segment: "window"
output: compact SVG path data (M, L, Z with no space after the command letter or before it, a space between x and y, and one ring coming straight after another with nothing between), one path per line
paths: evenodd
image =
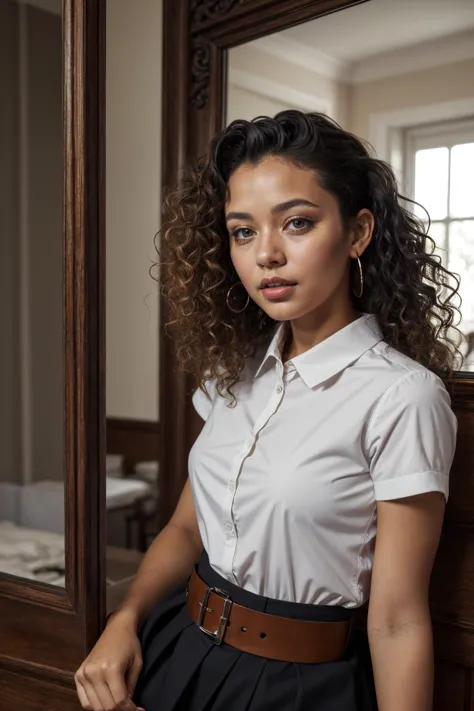
M461 328L467 339L465 352L469 350L469 342L472 341L472 348L464 367L474 371L474 119L407 129L405 133L405 187L407 194L428 211L431 220L430 235L436 244L436 251L441 257L443 264L451 271L460 275L461 283L459 292L462 299L462 319ZM426 212L417 206L414 212L427 223Z

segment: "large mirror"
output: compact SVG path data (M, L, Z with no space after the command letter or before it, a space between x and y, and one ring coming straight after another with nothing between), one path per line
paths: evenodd
M0 323L2 335L0 361L0 683L3 709L19 705L26 711L45 706L71 711L77 707L73 674L89 642L97 636L105 618L104 490L102 472L105 468L104 299L105 295L104 140L105 9L103 0L0 0Z
M377 155L391 164L395 171L403 194L424 206L432 219L429 232L445 265L461 277L460 287L464 360L463 371L474 371L474 3L469 0L407 2L403 0L374 0L236 47L229 51L226 122L241 118L249 120L261 114L272 115L286 107L326 113L348 130L371 143ZM426 212L417 208L416 213L426 222Z
M157 260L155 237L158 233L161 213L160 174L162 3L155 0L142 0L138 3L127 0L107 0L106 92L106 392L107 437L106 476L106 524L107 532L106 575L109 610L119 602L141 561L144 552L156 533L156 501L158 489L158 370L159 366L158 327L159 293L154 265Z
M60 0L0 0L0 92L1 96L0 171L0 328L3 336L0 359L0 573L61 586L65 584L63 428L63 124L62 20Z
M63 343L63 76L62 0L0 0L2 118L5 129L1 133L1 279L0 320L5 337L0 360L1 393L0 462L0 573L65 586L65 559ZM161 214L160 166L162 2L147 0L134 4L128 0L109 0L106 4L108 26L105 55L106 63L106 357L106 574L108 609L117 605L157 529L156 504L158 489L158 328L159 294L152 267L157 258L155 242Z

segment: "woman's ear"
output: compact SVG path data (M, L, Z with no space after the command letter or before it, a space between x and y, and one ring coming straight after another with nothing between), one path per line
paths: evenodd
M349 256L352 258L360 257L363 253L372 239L374 228L374 217L372 212L367 209L362 209L356 216L353 221L351 232L351 246Z

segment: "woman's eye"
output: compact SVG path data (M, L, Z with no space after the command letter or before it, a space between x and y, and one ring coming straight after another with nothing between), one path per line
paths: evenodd
M285 227L292 225L294 230L299 231L310 228L314 225L314 222L306 218L296 217L289 220Z
M235 240L240 242L245 241L246 241L251 238L253 232L254 231L249 228L238 228L232 231L232 236Z

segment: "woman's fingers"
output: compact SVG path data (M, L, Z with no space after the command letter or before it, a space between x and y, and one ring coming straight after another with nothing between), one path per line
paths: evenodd
M101 680L96 680L93 684L93 689L101 705L98 711L121 711L135 711L136 708L134 704L125 706L117 703L105 678ZM86 687L86 693L88 693L88 689Z
M131 628L107 627L92 651L76 672L75 680L78 696L82 707L87 711L138 711L136 704L132 700L133 693L142 667L142 655L139 640Z
M108 685L115 704L117 709L121 711L137 711L137 707L132 700L129 694L123 675L121 675L110 673L107 678Z
M107 668L81 668L77 673L75 679L78 696L82 707L88 711L137 711L137 707L129 696L123 673L119 669L112 666Z
M81 684L82 688L83 688L86 700L86 704L84 708L91 711L105 711L104 707L99 699L91 682L84 680Z
M94 709L90 703L84 688L80 682L76 678L75 680L76 688L81 707L87 711L91 711Z

